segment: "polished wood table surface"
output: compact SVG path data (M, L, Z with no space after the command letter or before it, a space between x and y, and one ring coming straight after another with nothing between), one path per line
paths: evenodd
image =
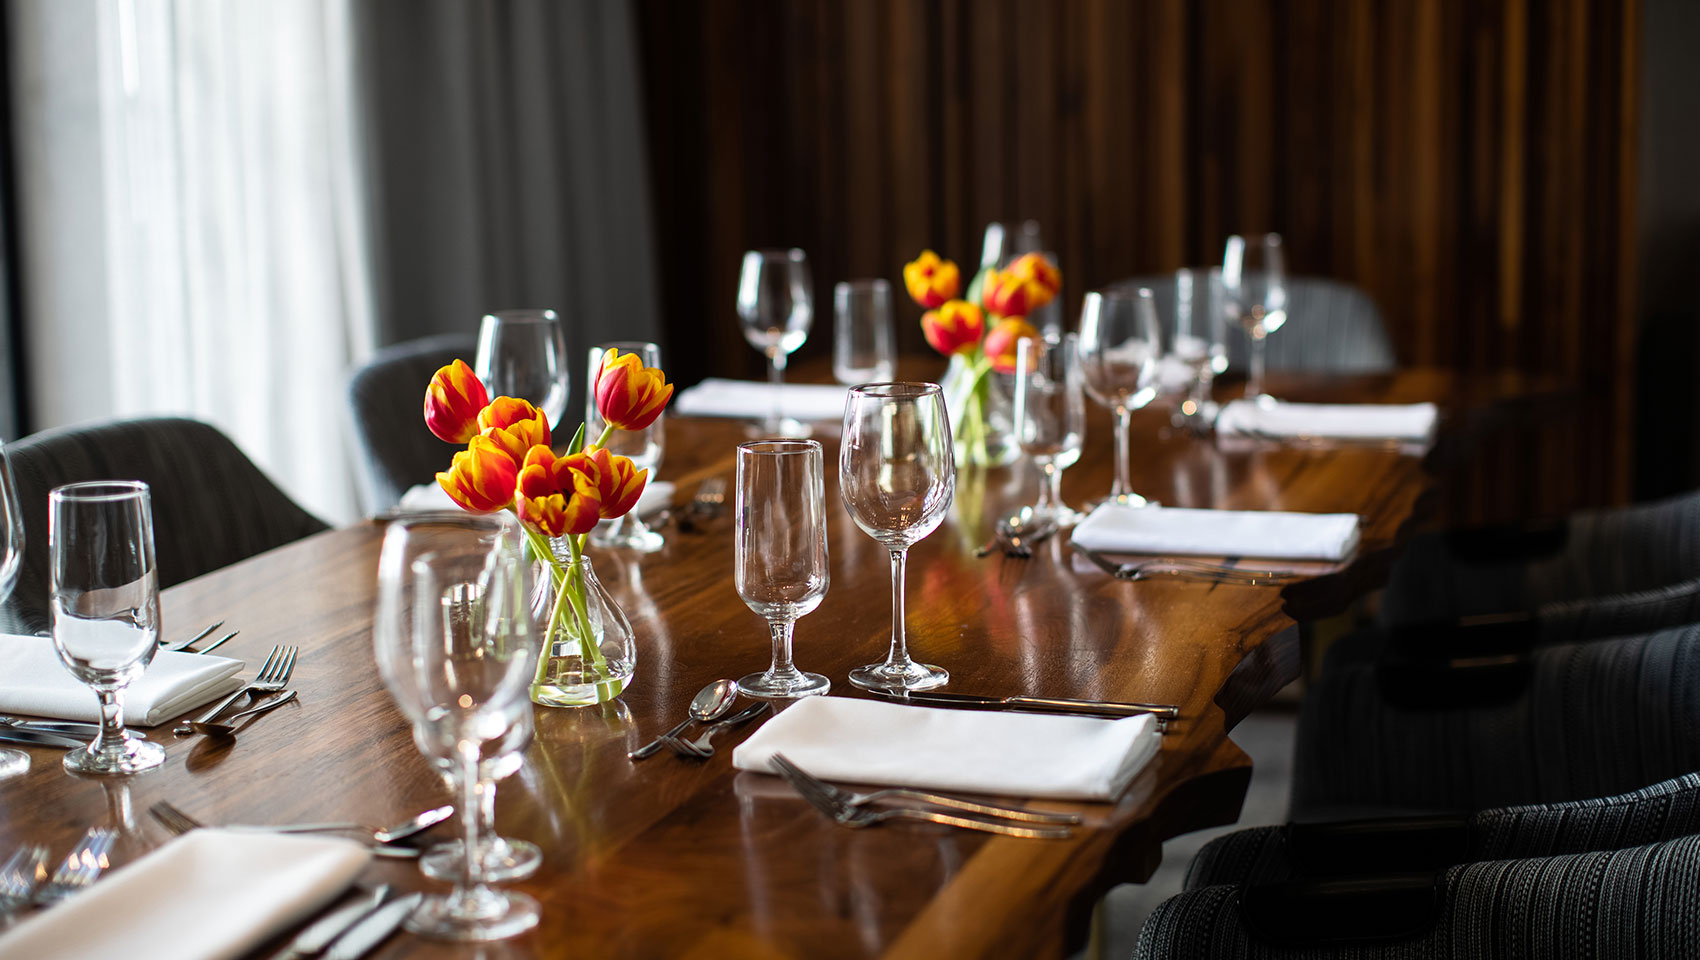
M1115 804L1035 803L1084 813L1087 824L1066 841L1013 840L914 823L858 831L832 825L775 777L733 771L729 756L744 732L722 734L715 759L699 763L664 754L633 764L625 754L675 723L701 685L766 667L769 632L732 589L732 520L729 513L694 533L668 527L666 548L647 557L603 549L595 563L640 635L638 676L622 699L601 707L536 710L536 736L522 771L499 788L499 830L545 848L542 871L519 886L542 901L542 928L510 942L473 949L396 936L375 957L958 957L1057 956L1076 943L1092 903L1109 885L1148 878L1168 836L1235 820L1250 776L1250 759L1227 737L1234 721L1298 674L1293 618L1327 613L1371 585L1377 561L1396 545L1430 482L1420 459L1362 446L1227 448L1168 429L1164 412L1144 411L1134 423L1134 486L1162 504L1360 513L1363 541L1353 564L1286 590L1165 580L1118 582L1072 556L1061 537L1044 542L1030 560L973 556L997 515L1029 499L1037 486L1029 466L962 472L949 520L909 555L908 620L912 653L951 670L950 691L1166 702L1182 706L1156 757ZM174 738L167 724L147 732L169 752L165 767L128 779L74 779L61 770L59 751L31 747L32 771L0 784L0 851L30 839L64 851L86 825L107 822L124 829L116 860L134 858L167 838L144 810L164 798L212 824L350 820L384 824L449 800L448 790L419 754L377 674L370 642L381 524L365 523L325 533L165 591L167 636L179 637L221 618L242 634L221 651L257 664L274 643L300 644L299 704L272 713L232 742ZM835 470L828 468L831 591L795 631L798 665L831 676L834 696L861 696L844 678L851 667L883 658L890 636L887 556L839 507ZM1528 391L1517 378L1460 379L1434 370L1272 385L1294 399L1442 402L1448 436L1466 435L1480 413ZM681 502L709 475L731 477L742 423L670 419L663 475L677 483ZM1109 419L1094 410L1082 461L1064 475L1064 495L1075 506L1109 489ZM366 879L435 890L409 863L377 862ZM830 463L838 447L831 427L822 438Z

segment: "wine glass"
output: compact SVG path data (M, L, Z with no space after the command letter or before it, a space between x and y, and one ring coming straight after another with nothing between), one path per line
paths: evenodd
M1061 499L1061 472L1078 461L1082 450L1085 427L1083 376L1079 358L1077 334L1049 334L1040 339L1018 340L1015 374L1014 427L1018 443L1044 474L1037 503L1021 512L1048 525L1070 527L1081 517ZM1006 522L1012 527L1028 525L1019 514Z
M1249 369L1245 397L1261 405L1274 402L1263 390L1266 338L1286 322L1286 294L1283 244L1279 234L1269 233L1248 238L1235 235L1229 237L1225 248L1222 272L1223 293L1226 312L1246 330L1251 342Z
M481 851L482 797L489 788L481 762L487 744L502 741L521 720L537 660L537 642L531 630L529 569L523 560L518 522L505 515L451 517L435 515L392 523L386 532L379 562L379 589L374 631L375 654L385 685L410 721L427 757L454 756L458 768L463 851ZM525 894L492 890L482 856L462 856L453 891L426 899L408 921L408 929L418 934L457 941L485 941L508 937L535 926L540 916L536 901Z
M553 430L558 427L566 409L570 385L564 328L555 311L547 309L496 311L482 318L475 364L475 373L486 388L491 398L507 396L528 401L543 413Z
M835 315L833 369L835 378L844 385L891 380L896 373L889 283L883 279L865 279L837 283L834 290Z
M8 598L20 574L24 547L24 529L13 475L4 444L0 442L0 604ZM0 780L25 773L30 765L30 756L25 752L8 748L0 748Z
M1223 308L1222 275L1219 267L1206 270L1184 268L1176 271L1174 278L1174 301L1169 312L1159 311L1165 349L1160 376L1162 392L1182 398L1176 410L1175 425L1190 423L1201 426L1210 422L1210 387L1216 374L1226 369L1226 320Z
M607 425L597 409L594 386L607 351L614 348L622 355L635 353L644 367L658 368L662 365L659 345L644 341L618 341L601 344L590 350L588 382L592 387L586 391L585 433L587 445L595 442ZM606 447L611 453L631 458L636 469L651 471L647 482L653 483L663 457L665 442L664 423L666 415L664 410L648 427L638 431L615 430L609 434ZM635 508L623 516L600 522L592 532L592 543L601 546L624 547L646 553L658 551L665 545L661 533L646 527Z
M807 437L811 433L809 426L783 415L783 377L788 355L801 347L807 338L812 321L812 281L806 254L800 249L783 250L755 250L744 253L739 281L737 307L746 340L769 358L773 398L773 409L761 428L769 435Z
M820 444L812 440L776 440L744 443L737 448L735 509L736 525L734 569L736 590L747 606L768 621L772 642L772 661L768 671L739 679L739 690L755 698L790 699L827 693L831 683L826 676L799 671L791 659L794 621L818 608L830 584L824 509L823 452Z
M1019 224L994 221L987 224L983 234L981 268L1000 268L1021 254L1043 250L1043 242L1040 224L1035 220L1029 219Z
M1116 471L1114 485L1106 502L1133 507L1145 506L1148 501L1131 490L1129 463L1129 430L1132 411L1143 407L1155 398L1161 342L1152 292L1146 287L1133 292L1110 290L1089 292L1084 299L1079 339L1079 353L1086 391L1100 404L1115 412Z
M141 676L156 650L160 616L149 485L134 481L99 481L58 486L49 493L49 547L51 567L51 624L54 645L71 674L94 690L101 704L101 732L89 746L71 751L63 759L67 771L89 774L130 774L157 767L165 760L165 751L157 744L129 737L122 718L123 689Z
M502 837L495 830L496 783L517 773L523 764L523 753L534 737L532 712L521 709L516 722L501 739L486 742L482 748L479 771L482 784L479 808L479 837L480 870L487 881L496 882L523 879L535 873L543 859L540 848L527 841ZM464 871L464 840L455 840L432 845L420 858L420 872L433 879L452 881ZM414 727L415 744L435 765L451 789L459 793L464 792L457 760L451 752L437 753L438 745L429 741L423 728Z
M955 473L952 438L942 391L935 383L897 383L864 384L851 390L847 399L840 453L840 489L845 506L859 527L889 550L892 575L892 641L886 661L857 668L848 675L851 683L861 688L922 690L946 684L949 673L938 666L914 662L907 651L904 612L906 550L940 526L954 496Z

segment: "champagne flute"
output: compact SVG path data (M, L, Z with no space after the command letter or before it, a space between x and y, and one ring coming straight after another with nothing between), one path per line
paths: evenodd
M1115 412L1116 471L1114 485L1106 502L1133 507L1145 506L1148 501L1131 490L1129 463L1129 436L1132 411L1146 406L1155 398L1161 342L1152 292L1146 287L1132 293L1112 290L1089 292L1084 299L1079 341L1079 352L1086 390L1097 403Z
M594 388L607 351L613 349L622 354L636 354L643 367L661 367L661 353L658 344L644 341L617 341L598 345L590 350L586 397L585 429L586 443L591 444L601 435L607 424L598 411ZM606 446L611 453L629 457L637 468L651 471L647 482L653 483L663 457L665 443L664 422L667 414L663 411L649 426L639 431L616 430L609 434ZM592 532L591 541L598 546L623 547L646 553L658 551L665 545L661 533L646 527L635 508L623 516L599 522Z
M1272 403L1273 399L1264 392L1266 338L1286 322L1286 302L1284 252L1280 234L1270 233L1247 238L1236 235L1228 237L1221 273L1226 312L1245 329L1252 342L1245 398L1261 405Z
M937 666L912 661L907 649L904 612L906 550L940 526L953 499L955 476L952 437L942 392L936 383L899 383L863 384L851 390L847 399L840 453L840 488L845 506L859 527L889 550L892 575L892 640L886 661L853 669L848 677L854 686L873 689L924 690L948 683L948 672Z
M0 604L8 598L20 574L24 547L24 529L13 475L4 444L0 442ZM0 747L0 780L25 773L30 765L30 756L23 751Z
M428 757L453 755L458 768L463 851L481 851L481 796L490 788L481 762L486 744L504 740L530 706L525 697L536 665L537 643L531 629L529 568L523 562L518 523L505 515L446 517L438 515L392 524L386 532L379 562L379 596L374 628L374 649L385 685L414 726L414 735ZM408 929L421 935L456 941L488 941L512 936L536 925L540 908L531 896L491 889L482 856L461 856L461 871L450 894L428 897L408 920Z
M835 379L846 385L891 380L895 374L892 320L889 283L883 279L865 279L837 283L834 289L835 318L833 367Z
M564 328L556 313L548 308L498 311L482 317L474 371L492 397L507 396L528 401L543 412L553 431L559 425L566 409L570 385Z
M1031 457L1044 475L1036 505L1022 511L1038 521L1055 526L1072 526L1081 516L1063 501L1060 488L1062 471L1077 462L1082 450L1085 427L1083 376L1079 358L1077 334L1049 334L1040 339L1018 340L1015 374L1014 426L1021 449ZM1013 529L1026 526L1019 514L1005 523Z
M737 307L746 340L769 358L773 400L772 412L761 428L770 435L806 437L811 433L809 426L783 415L782 386L787 357L806 341L812 321L812 281L806 254L800 249L783 250L752 250L744 254L739 281Z
M734 568L737 593L752 610L768 621L772 643L772 661L768 671L739 679L738 690L756 698L787 699L826 694L831 684L826 676L798 671L792 659L794 621L818 608L830 586L824 507L823 452L820 444L812 440L774 440L740 444L737 451L735 508L736 528Z
M71 751L63 759L67 771L89 774L130 774L157 767L165 760L165 751L157 744L129 737L122 718L123 689L142 675L157 646L160 615L149 487L137 481L99 481L58 486L49 493L49 547L51 567L51 622L54 645L71 674L94 690L101 705L101 732L89 746Z

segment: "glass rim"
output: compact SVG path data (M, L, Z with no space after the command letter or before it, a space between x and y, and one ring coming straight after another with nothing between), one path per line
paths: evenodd
M772 247L770 248L754 248L746 251L744 255L746 259L753 255L765 260L800 262L806 260L806 252L798 247L782 248Z
M806 455L812 453L821 453L824 449L819 442L811 439L785 438L787 439L762 439L738 443L737 450L739 455L780 456Z
M884 291L889 293L890 287L889 281L883 278L860 278L840 281L834 285L835 294L840 291L851 292L871 292Z
M1122 288L1109 287L1096 289L1089 291L1085 294L1085 299L1095 298L1099 300L1109 299L1122 300L1154 300L1154 292L1149 286L1141 286L1132 291Z
M915 400L932 395L942 395L942 389L937 383L910 381L884 381L859 384L849 389L850 399L864 397L880 399Z
M525 323L560 323L559 316L553 308L510 308L486 312L481 319L481 322L493 319L504 322Z
M602 356L610 349L616 349L623 353L637 353L651 348L659 354L660 350L659 344L653 341L633 340L617 340L599 343L589 349L594 353ZM641 349L627 349L628 347Z
M115 502L152 495L148 483L141 481L109 480L92 481L84 481L61 485L52 489L49 494L50 502L72 501L79 502Z
M457 509L453 510L442 509L400 516L386 522L386 528L412 529L433 526L495 532L505 532L520 529L519 521L507 512L476 514Z

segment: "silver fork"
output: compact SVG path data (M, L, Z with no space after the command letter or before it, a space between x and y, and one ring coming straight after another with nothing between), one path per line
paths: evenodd
M679 516L678 525L682 530L693 531L696 526L695 520L718 517L724 509L727 482L725 476L715 475L707 478L700 484L687 509Z
M694 740L687 740L682 737L674 735L662 737L660 742L682 756L706 759L712 757L715 752L711 742L713 737L722 729L738 725L753 719L765 712L771 705L763 701L753 705L731 716L709 724L703 733Z
M892 819L907 819L958 827L1012 837L1046 839L1067 839L1072 832L1065 826L1020 826L1008 823L981 820L907 807L892 807L879 810L857 807L840 802L821 790L809 779L794 778L783 766L779 772L812 805L840 824L856 828L866 827Z
M191 722L198 723L211 722L241 696L256 693L275 693L285 689L295 664L298 648L294 646L275 646L253 681L229 696L204 715ZM188 735L194 732L190 723L184 723L175 728L174 732L180 735Z
M49 850L44 846L27 844L18 848L0 867L0 915L10 914L29 903L36 887L46 876L46 865Z
M89 828L83 837L45 883L36 889L31 901L37 904L50 904L71 896L94 882L109 865L108 855L117 835L116 830L101 828Z
M159 645L161 650L172 651L179 651L184 650L210 635L223 625L224 621L220 620L189 639L175 643L167 643L162 640Z
M1117 563L1102 554L1071 541L1070 547L1101 569L1119 579L1135 581L1161 575L1173 576L1179 578L1234 585L1275 585L1284 584L1296 579L1294 575L1272 571L1250 570L1186 558L1157 558L1137 562Z
M1079 814L1035 811L979 803L955 797L902 788L885 788L866 793L857 793L837 787L811 775L781 755L775 754L772 762L792 784L806 780L822 793L848 806L859 807L884 799L905 799L991 817L1036 823L1077 824L1081 822Z

